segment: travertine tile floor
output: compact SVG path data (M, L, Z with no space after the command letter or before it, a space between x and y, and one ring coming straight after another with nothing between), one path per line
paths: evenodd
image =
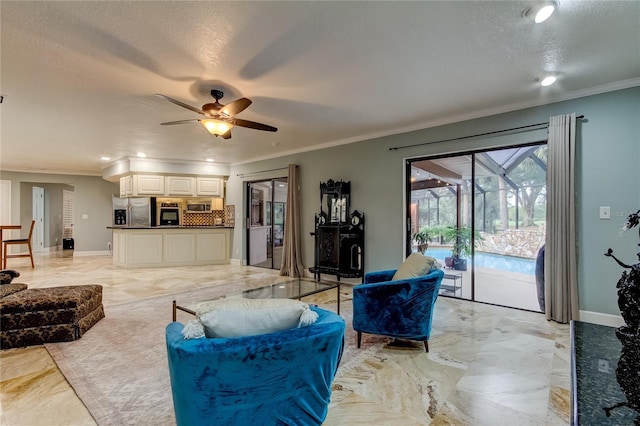
M422 345L395 346L391 340L381 348L372 346L373 338L365 335L362 348L355 360L339 368L326 425L563 425L569 423L569 326L546 321L540 314L440 297L437 302L429 354L425 353ZM26 261L14 260L8 268L20 270L21 276L17 281L27 283L31 288L90 283L101 283L104 287L104 305L108 305L196 288L212 276L233 278L271 276L274 271L257 268L226 265L206 267L141 269L123 269L113 267L109 256L67 257L54 254L37 256L34 271ZM1 408L0 421L1 425L94 425L93 419L60 372L43 346L0 350ZM350 303L351 287L343 284L343 307ZM326 292L319 294L317 304L330 295ZM353 344L353 336L348 336L346 344Z

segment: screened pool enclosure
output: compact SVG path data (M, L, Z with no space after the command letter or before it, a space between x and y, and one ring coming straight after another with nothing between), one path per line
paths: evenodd
M547 146L539 144L467 153L449 156L408 159L407 170L407 253L420 250L438 259L444 267L446 274L441 294L448 296L537 311L541 311L535 274L536 258L545 241Z

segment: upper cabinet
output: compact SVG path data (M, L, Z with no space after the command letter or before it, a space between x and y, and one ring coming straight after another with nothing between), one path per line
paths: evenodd
M179 176L166 176L165 183L166 195L171 196L194 196L195 192L195 178L191 177Z
M120 197L151 196L170 196L191 197L195 196L216 197L223 197L223 182L221 178L215 177L198 177L176 176L146 175L129 175L120 178Z
M220 178L202 177L196 177L196 196L213 196L218 197L222 196L222 181Z
M128 197L133 195L133 176L125 176L120 178L120 196L121 198Z
M165 177L157 175L134 175L133 185L133 189L134 195L165 195Z

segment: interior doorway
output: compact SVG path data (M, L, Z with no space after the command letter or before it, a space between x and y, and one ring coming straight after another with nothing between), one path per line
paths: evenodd
M32 218L35 222L32 237L32 250L35 252L40 252L44 250L44 232L45 226L44 222L45 214L45 190L41 187L34 186L32 189Z
M11 180L0 180L0 224L12 224L11 211ZM9 238L9 231L4 235L7 238Z
M248 227L247 234L247 265L275 269L280 269L282 262L282 255L284 240L284 229L287 203L288 187L287 177L284 177L247 183L248 206L246 210L248 215L247 220Z
M440 295L541 312L540 301L543 289L536 278L537 257L544 245L546 234L546 173L547 143L541 143L452 155L419 158L407 160L407 253L420 250L436 259L442 264L445 274L441 287Z

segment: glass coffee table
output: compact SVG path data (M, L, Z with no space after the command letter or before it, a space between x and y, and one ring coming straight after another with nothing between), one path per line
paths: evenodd
M283 277L282 281L277 281L267 286L244 290L227 294L223 298L271 299L278 298L283 298L298 299L329 290L336 289L337 295L337 313L340 314L340 282L331 282L317 281L310 278L291 278ZM177 310L196 315L195 310L187 307L178 305L176 299L173 302L173 321L176 321L177 315Z

